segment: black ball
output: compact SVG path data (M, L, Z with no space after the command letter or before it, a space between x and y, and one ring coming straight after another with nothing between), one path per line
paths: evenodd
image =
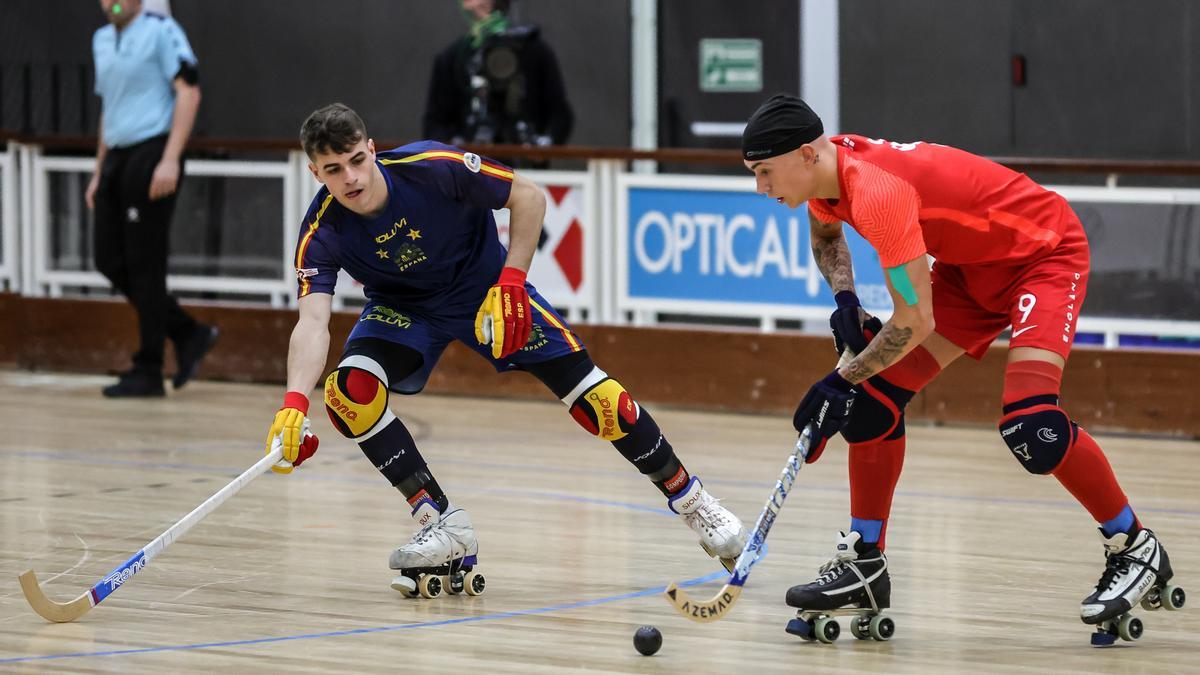
M662 634L658 629L652 626L641 626L636 632L633 639L635 648L643 655L649 656L655 654L660 648L662 644Z

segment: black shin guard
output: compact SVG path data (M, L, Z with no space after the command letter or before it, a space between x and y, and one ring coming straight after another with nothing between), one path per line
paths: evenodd
M428 496L436 505L440 512L445 512L448 506L448 498L443 491L426 466L423 466L412 475L402 480L395 486L405 497L411 505L415 505L423 496Z
M384 428L359 444L363 452L381 474L395 487L400 488L403 482L426 466L425 461L420 454L410 433L399 418L395 418Z
M643 474L647 476L666 496L670 496L687 484L688 475L675 454L672 447L648 412L642 408L636 422L624 438L611 442L614 447Z

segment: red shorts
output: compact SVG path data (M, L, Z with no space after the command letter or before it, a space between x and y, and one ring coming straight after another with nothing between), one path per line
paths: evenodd
M935 331L977 359L981 358L992 341L1011 324L1013 330L1010 347L1033 347L1049 350L1067 358L1072 344L1081 307L1085 297L1089 270L1089 248L1082 226L1077 222L1067 228L1058 246L1045 257L1015 265L954 266L935 262L931 273Z

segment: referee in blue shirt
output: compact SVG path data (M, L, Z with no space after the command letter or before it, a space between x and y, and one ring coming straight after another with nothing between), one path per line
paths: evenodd
M95 171L86 191L87 204L95 211L95 257L97 269L134 305L139 321L140 347L133 357L133 368L103 390L105 397L164 396L162 377L165 338L169 337L175 346L178 366L172 383L177 390L189 380L216 339L217 329L197 322L167 293L166 280L170 221L182 172L183 151L192 129L200 100L197 60L181 27L172 18L142 11L142 0L99 0L110 23L93 34L96 92L103 99Z

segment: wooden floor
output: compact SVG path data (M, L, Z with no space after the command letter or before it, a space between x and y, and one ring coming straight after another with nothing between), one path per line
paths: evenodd
M678 617L658 592L670 580L712 579L692 594L715 592L718 568L650 486L608 446L584 435L557 404L420 396L394 404L454 501L468 509L477 525L488 588L484 596L412 600L390 590L387 556L413 529L403 502L352 444L335 435L319 410L313 421L323 440L319 455L291 476L267 475L252 483L76 624L48 624L29 609L15 581L20 571L35 568L52 598L72 599L257 459L280 388L200 382L162 401L102 400L97 377L0 371L0 580L0 670L94 672L566 672L1067 672L1112 673L1197 671L1200 662L1200 488L1200 443L1104 436L1100 439L1144 522L1159 532L1195 605L1180 612L1143 613L1147 634L1135 645L1095 650L1076 612L1104 566L1094 524L1053 479L1029 476L1012 460L994 430L913 427L889 537L897 636L889 643L858 642L847 633L835 645L805 644L782 630L791 613L782 601L787 586L810 579L848 519L844 445L833 444L820 463L805 468L770 538L770 555L756 567L742 599L727 620L700 626ZM754 521L794 438L787 419L655 409L654 413L686 465L745 520ZM642 624L655 624L666 637L658 656L643 658L632 649L632 633Z

